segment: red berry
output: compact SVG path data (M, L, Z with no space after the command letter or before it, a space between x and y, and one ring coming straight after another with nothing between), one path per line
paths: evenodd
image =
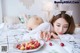
M33 44L36 42L33 40L29 41Z
M52 46L52 43L49 43L50 46Z
M19 44L15 47L19 49L20 49L21 45L22 44Z
M64 43L59 44L63 47L64 45Z
M22 44L25 48L26 44L25 43Z
M38 43L37 42L36 47L39 47L40 45L40 43Z
M31 47L26 47L25 50L29 50L30 48Z

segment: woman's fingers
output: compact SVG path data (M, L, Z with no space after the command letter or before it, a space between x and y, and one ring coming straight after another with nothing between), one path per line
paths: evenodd
M43 32L43 39L46 40L47 38L47 32Z
M50 39L51 35L50 37L50 32L45 32L44 35L44 39L45 41L49 41L51 38Z
M40 32L40 36L43 40L43 31Z
M43 40L48 41L51 39L52 36L55 40L56 39L59 37L57 35L53 33L47 32L44 31L44 33L42 30L40 36Z
M51 37L55 39L58 39L58 36L56 34L52 33L51 32Z
M45 40L46 40L46 34L48 33L41 31L40 33L40 37Z
M48 32L47 37L47 41L51 39L50 36L51 38L50 32Z

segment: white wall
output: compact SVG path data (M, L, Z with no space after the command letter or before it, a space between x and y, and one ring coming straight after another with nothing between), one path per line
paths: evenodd
M79 3L77 4L73 3L67 4L65 4L69 6L65 6L63 3L64 6L61 7L64 8L66 10L67 9L73 11L73 14L72 12L74 20L76 24L80 24L80 0L62 0L65 1L79 1Z
M4 6L4 10L5 12L3 13L5 18L5 16L17 16L22 14L33 15L37 15L41 17L46 20L47 16L48 17L47 13L48 15L48 12L42 10L44 4L51 1L53 2L53 0L42 0L44 1L40 0L35 0L35 1L31 8L29 9L19 0L4 0L3 4L4 4L3 8Z
M75 23L78 24L79 23L80 25L80 4L73 4L71 7L72 12L73 10L73 15Z
M2 23L2 8L1 5L2 7L1 0L0 1L0 23Z
M66 10L69 11L67 10L72 11L72 15L76 24L80 23L80 4L74 4L70 3L72 4L61 4L60 9L62 10Z
M38 15L42 17L44 18L42 19L46 19L48 16L48 12L47 11L43 11L42 9L45 2L46 3L48 1L50 1L55 2L52 0L42 0L44 1L40 0L35 0L35 2L29 10L20 0L4 0L3 5L4 3L3 9L4 13L3 11L4 18L6 16L16 16L26 13L24 14L31 15ZM79 19L80 20L80 18L79 18L80 16L79 15L80 13L78 9L80 9L80 6L78 5L72 4L74 5L70 4L69 6L69 10L72 10L73 12L74 19L76 23L80 23ZM52 12L54 12L53 10ZM60 0L58 0L58 1L59 1ZM66 8L67 10L67 7ZM53 7L53 9L54 9L54 8Z
M45 17L44 13L45 15L45 11L42 11L42 8L43 4L42 0L35 0L35 2L32 6L31 9L29 9L19 0L4 0L3 4L5 5L3 7L5 12L3 13L5 18L5 16L16 16L20 15L24 13L28 15L37 15L42 16L40 17ZM47 0L43 0L45 1ZM45 19L46 18L44 18L44 19Z
M4 6L3 6L5 9L4 8L5 12L4 11L5 15L3 16L16 16L20 14L21 13L28 11L26 8L27 7L24 7L22 3L21 4L19 0L4 0L4 4L3 2Z
M24 5L23 4L20 0L4 0L5 9L4 9L6 14L4 15L7 16L16 16L23 13L34 15L32 14L40 14L41 8L41 0L36 0L36 2L32 5L31 9L29 9Z

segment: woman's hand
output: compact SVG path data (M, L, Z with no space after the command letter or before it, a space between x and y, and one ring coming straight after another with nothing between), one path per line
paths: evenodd
M53 39L58 39L58 37L55 33L51 32L52 33L48 32L42 31L41 30L40 37L46 41Z
M41 31L40 36L40 37L46 41L50 40L51 38L50 32Z
M56 33L51 32L51 38L56 39L60 38L55 34Z

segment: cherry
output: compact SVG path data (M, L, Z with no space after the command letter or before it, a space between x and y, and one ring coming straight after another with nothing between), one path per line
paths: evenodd
M52 46L52 43L50 41L49 45Z
M19 44L15 47L19 49L20 49L21 45L22 44Z
M63 48L64 44L64 43L60 43L60 44Z
M25 43L22 44L25 48L26 44Z

